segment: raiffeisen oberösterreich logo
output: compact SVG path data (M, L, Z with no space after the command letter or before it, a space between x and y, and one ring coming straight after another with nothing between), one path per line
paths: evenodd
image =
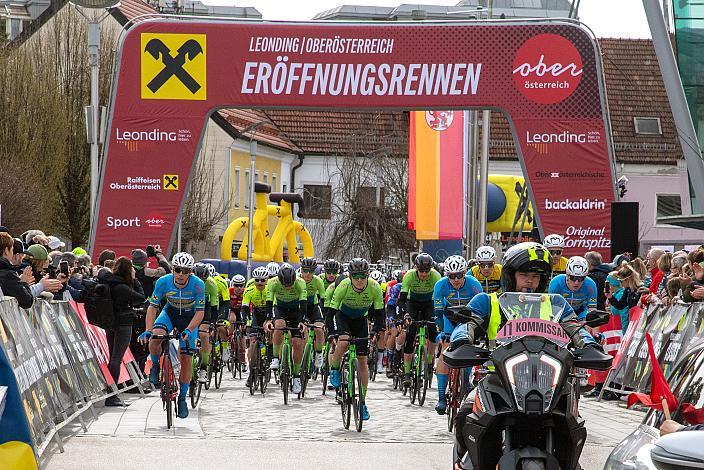
M520 93L529 100L541 104L553 104L561 102L573 94L579 85L583 71L582 59L577 49L572 42L562 36L554 34L540 34L529 39L520 47L514 59L513 66L513 76L514 82Z

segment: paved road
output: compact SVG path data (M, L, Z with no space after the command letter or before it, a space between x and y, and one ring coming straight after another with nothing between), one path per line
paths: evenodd
M187 459L196 468L213 468L226 463L217 456L225 452L235 457L236 468L251 468L255 465L283 465L282 460L287 458L287 468L380 468L386 466L420 468L451 468L452 436L446 431L446 419L437 415L433 409L437 393L435 389L429 390L425 407L411 405L407 398L392 389L391 382L384 377L369 386L368 405L372 420L366 422L362 433L342 428L339 409L331 395L322 396L319 382L311 382L309 395L300 400L293 398L288 406L284 406L280 390L272 384L265 396L251 396L244 386L244 380L235 380L226 376L220 389L205 392L197 409L186 420L177 420L177 427L166 431L165 416L158 397L152 394L144 398L129 398L130 406L124 409L102 408L99 419L90 424L87 433L79 432L67 442L65 453L50 452L44 463L47 469L129 468L129 464L143 462L156 448L177 460ZM581 410L588 423L589 435L582 461L585 470L602 469L604 460L613 446L634 427L643 415L622 408L615 404L582 400ZM298 460L288 462L292 452L300 456ZM195 455L210 456L201 462Z

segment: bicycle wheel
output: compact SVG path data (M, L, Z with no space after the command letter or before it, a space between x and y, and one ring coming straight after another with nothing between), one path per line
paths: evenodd
M214 363L214 354L212 350L211 351L211 355L208 367L206 371L206 375L205 390L209 390L211 385L214 371L213 367Z
M377 374L377 359L376 361L378 351L376 343L376 337L373 341L373 345L370 349L369 354L367 361L368 362L369 378L370 381L374 382Z
M419 406L423 406L425 401L428 386L429 382L428 377L428 371L430 367L425 357L422 356L420 364L420 373L418 379L418 386L417 397Z
M259 383L259 378L261 367L261 357L258 353L252 357L252 362L250 365L250 383L249 387L250 395L254 395L255 392Z
M310 362L311 348L309 344L306 344L301 364L300 376L301 384L301 391L298 395L299 399L305 396L306 387L308 382L310 378Z
M349 396L349 387L350 380L348 367L346 359L340 366L341 380L340 386L338 392L341 409L343 425L345 429L349 429L352 411L352 401Z
M457 408L456 404L458 388L458 378L457 369L450 369L448 376L448 379L446 391L447 415L448 432L452 432L454 427L454 418L456 414Z
M327 355L326 353L323 360L323 364L320 370L320 374L322 386L322 395L326 394L327 385L329 373L329 369Z
M271 359L269 355L269 349L267 348L264 356L260 356L260 388L261 393L264 394L266 390L271 379L271 370L269 367ZM260 344L259 351L261 351L262 347L267 347Z
M280 367L280 382L283 394L284 404L287 405L288 403L288 397L290 389L290 375L289 364L290 352L289 347L285 343L282 347L281 354L282 361Z
M352 364L352 373L355 385L355 388L353 396L354 406L354 418L357 432L361 432L363 424L362 414L363 412L364 401L362 393L362 384L358 366L358 360L355 358Z
M217 360L215 372L215 389L219 389L221 385L224 369L224 365L222 359L220 355L218 355Z
M167 417L167 429L170 429L173 425L173 415L174 413L172 397L173 393L172 389L173 385L173 375L172 364L168 355L168 352L162 356L163 358L161 372L162 396L162 400L165 406Z

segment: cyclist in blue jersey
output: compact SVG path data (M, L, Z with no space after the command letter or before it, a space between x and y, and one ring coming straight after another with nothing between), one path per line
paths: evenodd
M452 332L457 325L458 321L446 308L450 306L466 305L476 295L483 292L482 284L468 272L468 263L464 258L458 255L454 255L447 258L444 263L446 276L436 283L433 292L433 298L436 323L441 334L441 340L443 344L443 349L449 347L449 338ZM446 406L445 394L448 377L448 369L441 354L437 363L437 368L436 372L438 388L438 402L435 409L438 414L445 414Z
M567 261L566 268L566 274L559 274L552 279L549 285L548 293L562 295L572 307L576 314L579 320L586 320L587 313L589 309L595 309L597 304L597 287L595 282L588 276L589 270L589 265L586 259L578 256L574 256Z
M181 334L180 346L181 352L180 362L181 366L179 380L180 384L177 411L178 418L185 418L189 415L186 400L192 373L192 364L191 355L195 352L198 328L203 319L205 307L205 283L192 273L195 263L192 255L180 251L172 259L173 273L161 277L157 281L152 295L149 299L149 304L146 315L146 331L138 337L141 342L147 342L152 335L168 335L175 327ZM157 387L159 386L159 359L162 352L161 341L149 340L149 348L152 364L149 380ZM158 310L163 300L166 305L157 317Z
M398 356L397 361L402 361L402 351L405 341L405 330L400 326L401 316L398 310L404 272L398 271L395 277L396 283L391 286L387 293L386 311L387 339L386 347L387 363L390 366L394 363L394 355ZM394 370L390 367L386 371L387 377L391 378Z

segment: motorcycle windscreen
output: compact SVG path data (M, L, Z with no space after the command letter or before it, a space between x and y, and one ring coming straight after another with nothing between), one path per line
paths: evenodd
M524 293L506 292L499 297L499 305L504 315L508 320L498 332L496 340L500 344L506 344L528 336L539 337L546 339L564 348L571 341L559 323L567 304L561 296L554 294Z

